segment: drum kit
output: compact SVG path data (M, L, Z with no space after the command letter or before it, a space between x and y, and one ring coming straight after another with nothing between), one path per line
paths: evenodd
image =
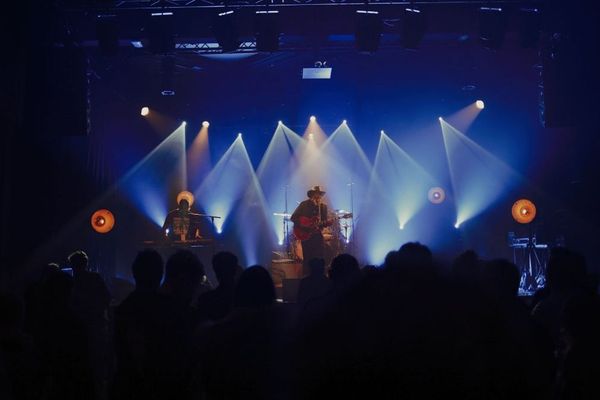
M353 214L345 210L335 210L328 213L328 219L331 219L335 222L331 225L326 227L322 230L322 234L325 245L325 253L326 259L330 261L339 254L345 251L349 241L349 234L348 230L352 227L351 219L353 218ZM299 261L303 261L303 257L301 241L296 238L292 232L288 232L287 225L290 221L291 214L283 212L277 212L272 215L283 217L284 223L284 234L286 238L285 244L287 252L292 259Z

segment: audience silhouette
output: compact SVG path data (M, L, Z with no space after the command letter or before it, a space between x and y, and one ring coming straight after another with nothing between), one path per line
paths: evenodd
M256 265L243 269L234 253L223 251L213 255L212 264L219 286L198 296L205 268L191 251L177 250L164 262L158 251L141 250L130 265L136 288L109 313L110 295L100 274L89 271L88 256L80 250L67 257L73 277L54 264L44 265L22 296L0 294L0 397L8 399L155 399L278 399L404 397L408 398L565 399L594 399L600 396L598 386L600 347L600 300L583 256L566 248L553 248L547 268L547 287L530 300L519 296L520 270L506 259L481 260L474 251L463 252L444 270L427 246L414 241L388 253L382 266L367 265L361 271L358 260L348 253L335 256L326 276L323 259L310 260L310 274L301 281L297 304L278 302L272 278L266 268Z

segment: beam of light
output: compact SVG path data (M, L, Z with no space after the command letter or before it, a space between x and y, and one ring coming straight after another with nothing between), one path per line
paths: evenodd
M152 128L156 133L162 135L166 132L170 131L177 126L176 120L169 116L165 115L161 113L156 109L152 109L144 119Z
M342 231L345 235L345 239L349 239L353 234L351 224L360 218L361 207L365 201L371 175L372 166L350 128L345 124L341 124L331 135L323 145L321 155L327 162L326 166L328 173L323 177L326 187L331 206L338 210L342 209L351 212L355 220L340 221L347 226Z
M398 249L401 244L408 240L415 240L415 234L414 229L407 229L407 224L411 219L427 202L427 191L434 180L423 168L382 131L371 176L367 198L357 230L360 237L361 252L366 258L367 262L380 264L390 250Z
M510 189L521 182L519 175L501 160L467 137L461 132L445 121L441 121L442 132L453 189L457 215L456 223L459 227L466 221L478 215L484 211Z
M201 128L188 149L187 155L188 165L188 184L190 188L195 188L199 186L205 177L209 174L212 167L212 162L210 154L209 137L209 125L203 123Z
M470 104L458 111L445 118L445 121L449 122L454 127L462 132L467 132L471 126L475 121L479 115L483 107L479 107L478 102L484 103L480 100L479 100ZM440 117L440 121L443 121L442 117Z
M407 153L385 134L383 134L380 139L374 168L381 181L386 189L390 201L394 206L398 223L403 226L426 204L426 198L428 190L436 181Z
M245 260L245 265L249 265L260 264L264 265L269 262L273 245L277 240L275 235L271 228L271 220L272 214L268 209L261 186L253 168L244 143L240 138L240 152L243 158L240 162L244 164L244 168L247 172L249 178L246 182L246 187L238 209L235 214L235 229L241 245L243 256Z
M162 226L170 205L175 205L175 195L181 191L187 189L186 153L185 146L185 127L182 125L172 133L150 153L130 170L120 181L117 185L134 204L140 210L158 226ZM169 194L173 194L173 198L169 199Z
M296 208L295 195L299 191L292 192L290 185L290 178L294 171L298 170L297 160L295 158L295 154L298 149L304 145L304 140L297 134L280 122L277 127L265 152L257 169L257 176L264 193L268 207L271 213L282 213L286 212L290 213ZM271 215L272 228L276 234L279 241L283 242L285 238L284 228L284 221L282 216ZM288 231L292 230L288 224Z

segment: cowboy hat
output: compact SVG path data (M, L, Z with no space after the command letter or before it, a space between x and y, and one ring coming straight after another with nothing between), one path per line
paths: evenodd
M327 192L323 191L319 185L316 185L307 191L307 197L311 197L315 194L317 194L317 193L322 195L326 193Z

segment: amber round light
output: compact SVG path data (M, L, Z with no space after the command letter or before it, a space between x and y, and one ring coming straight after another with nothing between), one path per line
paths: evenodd
M109 210L105 209L100 209L93 213L91 217L91 226L96 232L104 234L110 232L113 228L115 224L115 219L113 214Z
M522 224L526 224L531 222L535 219L536 213L536 207L534 203L527 199L520 199L515 202L512 207L512 216L515 221Z

